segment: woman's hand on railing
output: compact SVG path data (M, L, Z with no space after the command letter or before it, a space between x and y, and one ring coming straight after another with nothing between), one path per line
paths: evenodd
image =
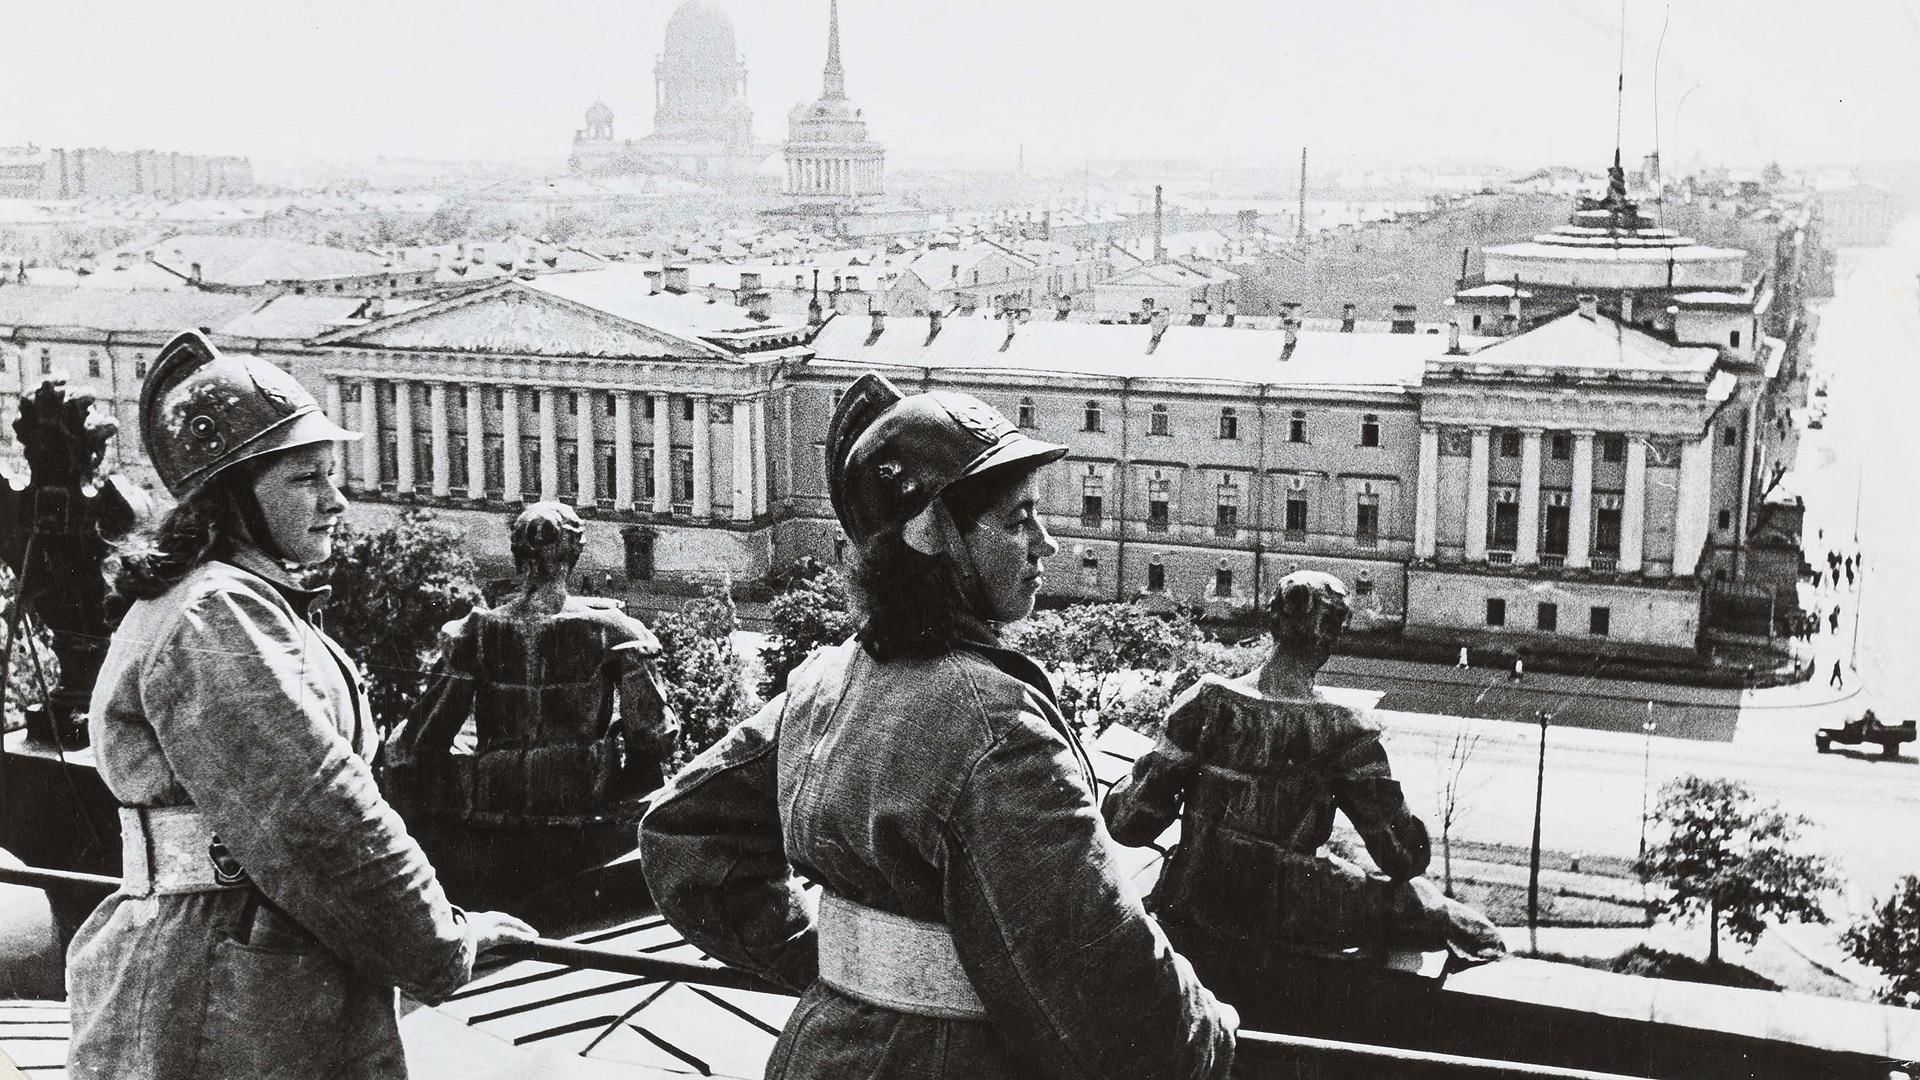
M467 933L475 946L476 955L483 954L504 944L534 940L538 935L537 931L522 920L510 914L496 911L466 912Z

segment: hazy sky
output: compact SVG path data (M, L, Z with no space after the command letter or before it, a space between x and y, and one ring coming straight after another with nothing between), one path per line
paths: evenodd
M1023 143L1030 166L1077 167L1083 159L1169 155L1217 161L1287 160L1306 142L1324 164L1356 157L1599 165L1612 146L1620 0L842 0L842 31L848 90L896 159L944 155L1011 159ZM316 157L550 158L558 169L585 107L600 96L615 110L620 137L643 136L652 125L652 68L674 0L0 0L0 144L97 145L249 154L266 163ZM1625 151L1631 161L1653 146L1655 48L1669 19L1659 65L1660 140L1671 159L1802 163L1920 157L1920 0L1627 0ZM828 0L720 0L737 27L758 137L782 139L787 108L818 95Z

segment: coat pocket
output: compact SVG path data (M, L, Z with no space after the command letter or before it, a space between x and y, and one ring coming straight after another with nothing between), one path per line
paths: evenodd
M255 943L243 943L224 935L216 941L210 963L207 1006L203 1028L202 1074L209 1077L246 1077L264 1080L301 1080L335 1075L333 1064L345 1042L346 972L341 960L319 946L277 947L256 937Z

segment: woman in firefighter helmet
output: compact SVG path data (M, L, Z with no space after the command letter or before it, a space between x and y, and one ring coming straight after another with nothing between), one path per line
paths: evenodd
M81 927L68 953L73 1022L68 1074L77 1077L400 1077L406 1074L394 1016L396 986L431 1002L466 982L478 951L534 933L512 917L452 909L420 851L377 790L366 760L378 738L354 663L314 622L321 593L301 587L295 571L328 559L345 502L333 479L336 443L360 437L334 425L293 377L256 357L220 354L198 334L185 333L162 349L140 395L140 430L149 459L177 503L151 535L130 545L111 568L111 587L128 608L111 641L88 713L100 776L121 806L123 884Z
M656 798L641 828L641 858L661 911L697 946L803 994L768 1065L773 1077L1221 1077L1230 1069L1237 1017L1206 990L1167 942L1116 865L1096 807L1089 762L1061 715L1048 679L1031 660L1001 643L997 627L1030 614L1046 558L1058 550L1040 518L1038 471L1068 451L1025 435L975 397L942 391L906 396L871 374L844 395L827 434L827 472L834 509L853 549L852 585L862 618L855 639L817 653L791 675L787 691L697 759ZM800 876L822 886L817 914Z

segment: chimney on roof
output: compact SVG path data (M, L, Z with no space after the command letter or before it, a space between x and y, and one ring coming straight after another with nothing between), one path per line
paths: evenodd
M437 251L432 253L432 268L436 271L442 268L443 262L443 254Z
M1346 333L1354 332L1356 324L1356 305L1352 302L1348 302L1343 305L1342 321L1339 332Z
M664 268L663 275L663 283L665 291L676 294L685 294L689 291L690 269L683 265L671 265Z
M1204 326L1211 307L1208 301L1201 297L1194 297L1190 302L1190 325L1197 326Z
M931 344L941 331L943 322L943 313L937 307L928 311L929 327L929 332L924 344Z
M1064 293L1055 296L1055 321L1062 321L1067 319L1071 312L1071 297Z
M642 272L648 284L648 295L658 295L662 290L662 271L655 269L648 269Z
M122 250L116 253L115 269L124 271L132 268L135 262L135 252Z
M1620 318L1623 323L1632 324L1635 312L1635 300L1634 293L1629 290L1622 290L1619 302Z
M1165 260L1165 250L1163 240L1163 214L1162 191L1161 185L1155 185L1154 192L1154 231L1153 262L1158 263Z
M768 321L771 317L772 294L768 292L758 290L745 294L744 299L748 314L750 319L763 322Z
M368 299L363 316L370 320L376 320L385 317L385 300L383 296L376 295Z
M761 274L757 271L743 271L739 274L739 287L742 292L749 293L759 291L762 287L762 281Z
M1462 352L1461 345L1461 329L1458 320L1448 322L1448 347L1447 351L1449 355L1458 355Z
M1581 316L1589 320L1595 320L1597 316L1597 295L1589 293L1582 293L1577 297L1578 311Z
M1294 353L1298 343L1298 331L1293 324L1287 324L1284 329L1284 341L1283 348L1280 358L1282 362L1288 361Z
M870 331L865 344L871 346L881 337L885 330L886 313L883 309L875 308L870 310Z
M190 281L195 284L200 284L203 280L202 266L199 262L190 263Z
M1520 279L1516 273L1511 286L1511 291L1508 304L1508 310L1505 321L1505 332L1511 334L1518 333L1521 325L1523 310L1523 305Z
M1393 317L1391 322L1390 331L1397 334L1411 334L1415 332L1415 319L1416 305L1409 303L1397 303L1392 305Z
M1005 319L1006 333L999 351L1004 352L1010 347L1014 339L1018 324L1018 320L1009 313L1009 317Z
M1237 301L1230 297L1224 301L1224 316L1223 325L1230 327L1235 325L1237 314Z
M1171 311L1163 306L1154 309L1150 317L1149 322L1151 330L1149 353L1155 348L1171 324Z

